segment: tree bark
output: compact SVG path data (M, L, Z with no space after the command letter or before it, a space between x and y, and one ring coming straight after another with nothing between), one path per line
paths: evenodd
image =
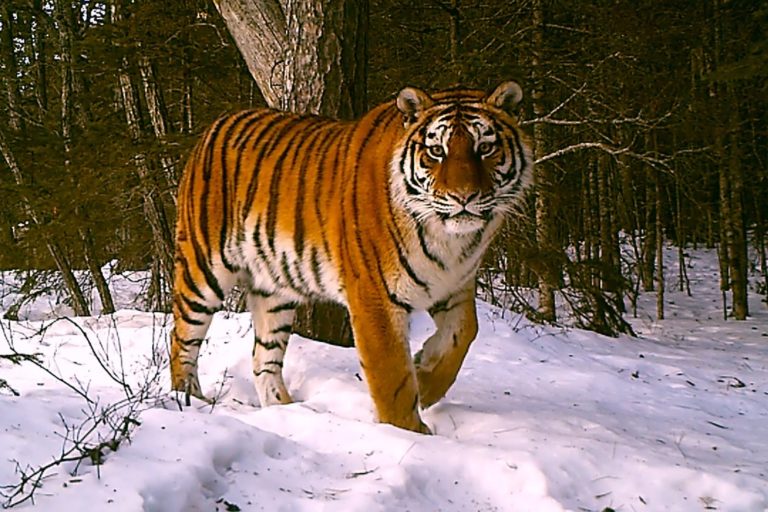
M657 320L664 320L665 271L664 266L663 249L664 245L662 213L662 197L660 171L655 171L654 176L655 200L656 198L655 211L655 235L656 245L655 249L656 255L656 280L657 302Z
M134 160L142 187L144 211L151 229L155 256L159 261L159 268L166 283L170 283L173 273L173 257L172 232L162 202L152 178L148 160L145 154L138 151L134 156ZM127 70L127 64L124 59L118 78L129 133L134 143L138 144L142 137L140 119L140 108L135 87Z
M153 130L155 136L161 145L165 146L168 130L168 117L162 92L157 81L155 67L148 57L141 55L138 60L138 64L141 75L144 94L147 104L147 109ZM174 161L164 149L161 154L160 161L168 190L175 192L178 185L178 178ZM175 193L169 194L174 205L176 200Z
M311 113L342 118L350 118L362 114L366 108L368 0L305 0L301 2L279 2L275 0L215 0L216 7L220 12L265 100L270 107L300 113Z
M35 94L39 112L39 119L43 120L48 109L47 84L47 36L44 18L46 15L43 9L42 0L33 0L33 7L34 16L36 21L34 38L35 44L35 56L36 80Z
M0 63L5 69L6 97L8 112L8 121L10 129L15 132L20 132L23 128L23 119L21 115L21 101L19 92L18 73L16 58L14 54L14 21L10 4L5 4L0 12L0 19L2 20L3 28L0 33Z
M727 172L729 176L730 188L729 200L730 204L730 214L727 218L728 228L728 246L732 292L733 315L736 320L745 320L749 314L748 303L748 282L747 269L748 265L747 250L747 238L743 210L744 189L739 136L739 107L736 94L730 86L727 92L729 99L729 142Z
M554 204L552 196L553 178L550 165L543 163L535 165L534 177L536 194L535 211L536 235L539 249L543 254L554 252L557 246L553 208ZM543 30L544 18L542 0L534 0L532 8L533 20L533 42L531 56L533 90L531 94L535 118L540 118L545 115L542 56L544 41ZM555 291L558 287L558 269L552 268L556 263L550 258L545 258L546 262L539 275L539 299L538 312L543 320L553 323L556 319ZM534 160L537 161L546 155L545 123L536 123L533 128L534 142Z
M645 202L644 233L642 244L641 279L644 291L649 292L654 291L654 278L656 254L656 239L659 235L656 229L656 219L655 215L657 199L656 201L655 171L649 167L645 168Z

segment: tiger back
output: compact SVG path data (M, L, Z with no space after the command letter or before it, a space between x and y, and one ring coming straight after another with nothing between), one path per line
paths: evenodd
M261 406L292 401L282 377L283 360L297 306L309 299L331 300L348 307L358 356L379 421L420 432L429 432L418 411L440 400L454 382L471 342L476 337L475 276L483 255L508 213L519 205L533 173L530 145L510 111L523 98L519 84L509 81L488 94L475 90L451 90L430 94L408 86L394 100L377 106L357 121L347 122L313 116L302 116L265 109L245 111L219 119L207 130L188 161L179 187L173 303L174 327L171 336L172 388L203 398L197 371L198 354L213 315L236 282L245 287L254 330L253 373ZM417 309L429 311L438 329L412 358L408 343L408 314Z

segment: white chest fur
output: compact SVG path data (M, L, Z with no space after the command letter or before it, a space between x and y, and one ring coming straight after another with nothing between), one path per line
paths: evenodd
M483 256L495 233L501 223L501 219L494 219L483 229L467 234L448 234L438 220L429 220L426 224L411 231L401 249L410 269L402 268L395 281L394 291L396 295L416 309L426 309L438 302L446 299L465 287L475 276Z

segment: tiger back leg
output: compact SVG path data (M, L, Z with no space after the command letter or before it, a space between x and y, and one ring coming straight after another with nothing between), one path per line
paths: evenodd
M443 397L454 382L464 360L470 345L478 332L475 299L474 281L471 286L451 298L445 303L429 311L437 327L436 331L424 344L423 348L415 355L416 369L421 405L424 409L437 402Z
M185 260L183 254L191 254L180 247L176 256L173 298L173 309L174 325L171 335L170 364L172 389L205 400L198 377L198 359L200 348L204 341L214 313L221 308L225 296L231 289L235 281L235 275L222 268L215 272L209 266L202 270L195 262Z
M295 310L298 305L294 300L283 296L278 293L268 294L257 291L251 290L248 296L248 304L251 311L254 334L254 343L252 355L253 361L253 372L256 390L262 407L277 404L287 404L293 402L284 382L282 373L284 357L295 316Z

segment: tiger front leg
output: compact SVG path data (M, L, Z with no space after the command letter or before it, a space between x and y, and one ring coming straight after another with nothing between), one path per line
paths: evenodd
M429 429L422 421L418 411L419 403L418 386L414 367L411 359L407 338L407 313L385 298L377 300L370 295L363 294L360 301L350 300L350 314L355 342L361 364L377 414L377 421L420 433L431 433Z
M474 282L472 285L439 306L431 310L430 313L437 327L437 331L425 342L423 348L415 356L421 406L427 408L443 398L454 382L464 360L470 345L476 336L478 329L476 311Z

